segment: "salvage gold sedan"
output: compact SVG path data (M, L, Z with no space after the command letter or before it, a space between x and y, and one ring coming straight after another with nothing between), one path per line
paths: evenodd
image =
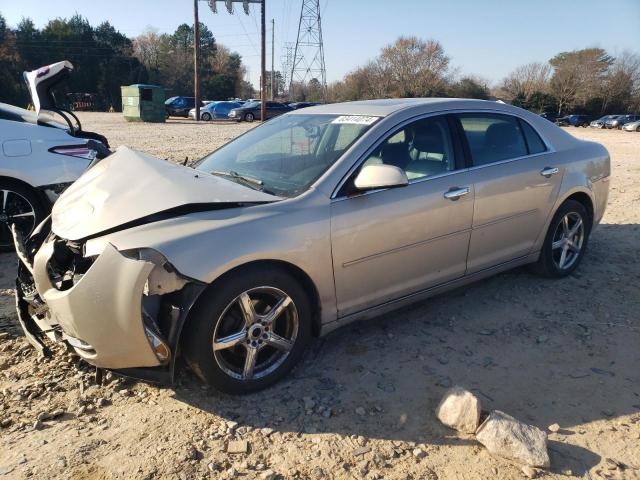
M58 199L51 216L25 242L15 236L21 264L17 280L17 304L20 321L29 340L45 353L50 340L67 343L90 364L150 380L172 381L178 356L204 381L225 392L244 393L266 387L285 375L300 359L312 336L322 335L352 321L366 318L526 263L549 277L564 277L575 270L584 256L591 230L600 222L607 202L610 169L609 154L601 145L578 140L539 116L512 106L486 101L446 99L398 99L326 105L291 112L255 128L202 159L194 168L178 166L123 147L91 168Z

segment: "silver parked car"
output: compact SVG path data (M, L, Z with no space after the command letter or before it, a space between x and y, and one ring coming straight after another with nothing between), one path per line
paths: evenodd
M640 120L636 120L636 121L629 122L625 124L622 128L623 130L628 131L633 131L640 132Z
M414 301L527 263L549 277L563 277L574 271L584 255L590 233L604 213L609 187L610 165L608 152L599 144L579 140L541 117L513 106L488 101L445 99L397 99L325 105L293 111L251 130L201 160L194 169L176 165L124 148L97 164L64 193L54 207L51 219L41 224L24 245L17 239L22 264L17 281L19 318L29 340L41 349L47 349L43 337L68 343L83 358L97 366L148 379L171 380L177 356L182 354L197 376L225 392L243 393L263 388L285 375L299 360L311 338L358 319L366 319Z

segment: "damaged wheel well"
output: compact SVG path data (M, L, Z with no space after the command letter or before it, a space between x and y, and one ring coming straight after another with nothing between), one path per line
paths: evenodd
M259 260L237 266L226 272L211 283L206 289L215 291L216 285L224 281L229 277L245 270L253 269L257 267L268 268L277 268L283 270L295 278L300 284L308 295L313 314L312 325L312 332L314 336L319 336L321 330L320 313L320 305L319 295L316 286L307 273L298 267L288 262L277 260ZM181 337L189 323L189 318L188 316L182 329ZM194 310L199 302L197 300ZM200 297L204 296L201 293Z

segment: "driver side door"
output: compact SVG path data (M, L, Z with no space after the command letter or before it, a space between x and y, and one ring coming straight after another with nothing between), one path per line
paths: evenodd
M338 315L343 316L359 312L395 299L462 277L465 273L467 255L473 217L474 193L468 172L464 170L462 154L450 120L446 115L420 119L399 128L376 145L348 180L331 204L331 236ZM361 192L349 191L349 186L363 165L376 163L390 164L403 168L409 179L409 186Z

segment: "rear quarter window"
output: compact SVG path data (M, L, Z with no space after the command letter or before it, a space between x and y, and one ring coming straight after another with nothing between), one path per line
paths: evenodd
M526 141L529 153L530 154L534 154L541 153L547 150L546 146L536 131L525 121L521 120L520 122Z

